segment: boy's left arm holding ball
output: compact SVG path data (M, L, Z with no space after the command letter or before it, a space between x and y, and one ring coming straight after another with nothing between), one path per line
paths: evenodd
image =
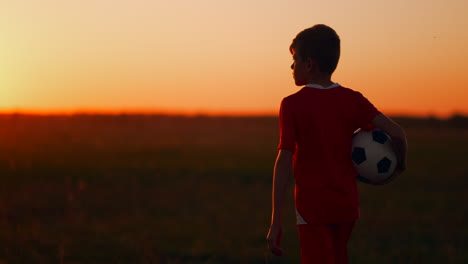
M378 185L382 185L387 183L393 180L405 170L407 166L407 140L406 135L402 127L392 120L380 112L373 120L372 123L374 126L380 129L389 135L392 139L393 148L397 155L398 159L398 164L396 169L393 175L385 181L378 184Z

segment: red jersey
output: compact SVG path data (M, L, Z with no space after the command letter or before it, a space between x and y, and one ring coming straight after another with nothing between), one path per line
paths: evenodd
M351 159L351 151L352 137L355 130L368 125L379 112L361 93L340 86L336 84L334 88L321 88L306 87L282 100L280 111L280 141L278 149L286 149L294 153L293 164L294 168L295 186L294 190L296 210L308 224L326 224L353 221L359 219L359 204L356 178L357 174Z

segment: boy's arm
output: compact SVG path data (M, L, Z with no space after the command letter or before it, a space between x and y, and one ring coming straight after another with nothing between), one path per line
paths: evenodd
M395 171L394 175L391 176L389 180L384 182L383 184L387 183L392 180L406 169L407 163L407 139L404 131L401 126L380 112L373 120L372 124L386 133L392 138L393 149L394 149L397 155L398 159L398 166Z
M275 163L273 176L272 197L272 210L271 223L269 231L267 237L268 245L271 251L276 255L283 255L283 250L279 247L281 238L282 228L282 219L285 197L288 184L290 178L292 174L292 158L293 154L291 151L284 149L280 149Z

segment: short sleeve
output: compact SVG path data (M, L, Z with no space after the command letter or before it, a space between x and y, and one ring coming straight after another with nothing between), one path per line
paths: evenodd
M355 98L355 106L357 110L356 113L356 119L357 125L360 129L361 128L367 127L380 112L369 100L360 93L356 91Z
M291 107L288 104L286 98L281 101L279 117L280 123L280 141L277 149L285 149L290 151L294 154L296 147L296 127Z

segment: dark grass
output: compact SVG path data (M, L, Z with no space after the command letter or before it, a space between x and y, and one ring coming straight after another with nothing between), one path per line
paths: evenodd
M278 137L277 118L181 117L132 115L106 116L89 115L53 116L2 115L0 121L0 263L299 263L299 249L293 209L292 184L288 191L283 245L287 254L280 258L267 254L265 238L270 218L271 177ZM353 233L349 247L351 263L468 263L467 229L468 211L466 188L468 181L468 132L466 119L458 117L448 121L398 118L407 131L410 149L408 171L399 179L389 185L376 187L360 184L361 217Z

